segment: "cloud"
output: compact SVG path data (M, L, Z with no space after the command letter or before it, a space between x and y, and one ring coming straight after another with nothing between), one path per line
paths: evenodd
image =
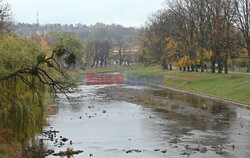
M96 22L113 23L118 23L127 26L134 25L138 26L143 24L147 20L147 16L161 8L164 0L69 0L8 0L12 7L16 21L32 23L36 23L36 12L39 11L39 18L41 23L51 23L74 24L79 23L88 24L95 24Z

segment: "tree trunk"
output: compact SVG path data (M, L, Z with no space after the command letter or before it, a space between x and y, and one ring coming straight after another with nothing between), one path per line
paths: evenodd
M212 61L212 73L215 73L216 68L215 65L215 61L212 60L211 63Z
M103 60L101 60L101 67L103 67Z
M248 54L248 67L247 72L250 72L250 39L248 38L247 46ZM249 36L248 35L248 37L249 37Z
M234 72L235 68L234 64L235 62L233 58L231 64L231 68Z
M224 62L225 75L226 74L228 74L228 62L227 64L228 59L226 58Z
M105 67L106 67L108 63L106 59L105 62Z
M200 72L199 71L198 65L195 66L196 72Z
M168 70L168 65L164 60L162 63L162 66L164 70Z
M99 61L98 59L96 62L96 67L98 67Z
M183 68L179 67L179 70L182 71L182 69Z
M162 65L163 69L166 70L166 64L163 60Z
M248 59L247 72L250 72L250 53Z
M204 63L202 59L200 65L201 63L201 72L204 72Z
M188 64L188 72L190 72L190 66Z
M218 73L222 73L222 63L220 58L218 61Z
M186 71L186 67L183 67L183 71Z
M172 72L172 64L170 64L170 69Z
M194 72L194 65L192 63L191 67L191 71Z

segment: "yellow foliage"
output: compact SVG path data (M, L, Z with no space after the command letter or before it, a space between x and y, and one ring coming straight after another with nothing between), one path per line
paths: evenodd
M180 67L185 67L191 64L191 61L189 56L185 56L181 58L180 58L177 64L179 68Z

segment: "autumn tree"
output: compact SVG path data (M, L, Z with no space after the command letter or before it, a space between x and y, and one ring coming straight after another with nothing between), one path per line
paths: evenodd
M228 73L229 62L235 57L244 56L244 52L248 52L249 34L249 0L243 0L239 1L233 0L180 0L176 1L172 0L168 0L167 3L168 8L159 11L150 17L146 25L142 30L139 36L140 59L148 65L153 64L161 64L166 70L171 62L184 71L199 71L203 72L211 65L212 72L215 73L218 65L218 72L221 73L223 72Z

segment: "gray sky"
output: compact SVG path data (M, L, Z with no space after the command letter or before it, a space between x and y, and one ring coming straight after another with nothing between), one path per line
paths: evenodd
M14 15L14 19L19 22L36 23L36 15L39 10L39 18L41 24L50 23L73 24L80 23L89 25L98 22L102 22L108 24L114 23L119 24L126 26L142 26L146 21L148 16L152 13L162 8L163 8L164 0L3 0L10 4Z

